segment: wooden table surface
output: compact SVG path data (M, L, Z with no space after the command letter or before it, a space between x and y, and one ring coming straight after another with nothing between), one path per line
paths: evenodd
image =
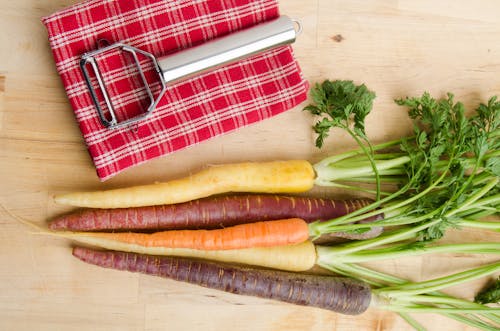
M75 0L0 0L0 203L19 216L44 225L51 217L72 209L54 204L52 198L55 193L78 190L101 189L168 180L210 164L238 161L304 158L313 161L355 145L341 132L332 136L323 150L316 150L311 126L315 120L298 107L276 117L131 169L104 183L97 178L56 71L40 18L75 2ZM377 93L375 108L367 121L368 136L376 143L410 133L411 126L404 109L397 107L392 99L408 95L418 95L426 90L439 97L450 90L470 108L494 94L500 95L500 3L495 0L419 0L283 0L280 5L282 13L300 19L305 29L293 48L306 78L312 83L326 79L349 79L365 83ZM153 277L102 269L82 263L71 256L71 242L37 235L2 212L0 219L0 330L288 330L410 330L409 326L395 314L371 309L357 317L344 316L321 310L232 295ZM494 260L491 256L449 254L385 261L376 267L416 280L435 277ZM426 314L415 317L431 330L472 330L444 317ZM499 235L472 230L464 232L450 231L444 241L499 241ZM450 293L470 299L484 283L484 279L449 289ZM337 191L312 191L318 195L342 195Z

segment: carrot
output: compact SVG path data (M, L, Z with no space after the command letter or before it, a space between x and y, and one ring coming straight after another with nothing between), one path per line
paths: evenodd
M306 241L298 244L266 247L260 247L241 249L219 250L201 250L181 248L158 247L144 246L114 240L106 238L92 236L87 232L42 232L45 234L57 236L73 240L81 244L89 245L105 249L128 252L151 255L174 256L186 257L217 261L259 266L263 267L289 271L305 271L310 269L315 265L317 257L316 249L311 241Z
M297 218L289 219L242 224L222 229L206 230L174 230L151 233L121 232L117 233L97 232L88 232L87 236L117 241L147 247L188 248L192 249L215 250L238 249L243 248L276 246L300 243L308 240L309 236L308 227L306 222Z
M311 241L305 241L298 244L240 249L214 250L203 250L183 248L176 248L156 246L143 246L132 243L119 241L101 236L97 235L93 232L49 231L38 225L22 218L4 209L10 216L22 223L36 230L36 234L46 235L64 238L73 240L81 244L90 245L101 248L119 251L130 252L152 255L179 256L226 262L232 262L240 264L254 265L281 270L294 271L304 271L308 270L314 266L317 259L316 248Z
M123 208L156 205L179 203L226 192L294 193L307 191L314 186L315 173L311 164L303 160L290 160L288 161L276 161L272 162L227 164L218 166L213 166L185 178L174 180L168 182L102 191L90 192L78 192L59 195L55 195L55 202L62 204L66 204L83 207L100 208Z
M48 225L51 230L90 231L111 230L115 231L132 230L151 230L194 229L208 229L226 227L258 220L263 221L298 217L309 223L318 220L327 220L342 216L370 204L371 200L363 199L339 200L273 195L235 195L231 196L205 198L178 204L129 208L109 209L85 209L65 215L54 220ZM382 228L375 228L362 234L339 232L331 234L336 237L346 237L350 239L354 239L374 237L381 233ZM372 221L381 219L383 215L378 215L364 221Z
M74 256L85 262L103 267L136 272L163 277L237 294L248 295L277 300L299 305L317 307L345 314L355 315L363 313L370 306L371 296L371 288L363 282L347 278L301 274L281 271L256 269L182 258L162 257L112 251L99 251L80 247L76 247L72 250Z

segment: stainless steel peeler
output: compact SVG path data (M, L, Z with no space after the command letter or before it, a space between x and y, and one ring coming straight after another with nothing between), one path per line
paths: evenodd
M152 54L137 48L121 43L116 43L82 55L80 65L87 85L101 121L104 126L111 129L125 126L140 121L153 112L167 88L168 83L176 82L250 56L260 52L284 45L293 43L302 29L299 22L286 16L282 16L272 21L259 24L255 26L205 43L158 59ZM139 115L118 122L115 110L98 65L96 56L114 49L118 49L130 55L137 69L147 94L149 105L145 111ZM151 60L158 75L161 88L159 94L155 97L152 90L147 81L137 55L145 56ZM90 68L91 68L107 109L107 116L98 98L98 94L91 78Z

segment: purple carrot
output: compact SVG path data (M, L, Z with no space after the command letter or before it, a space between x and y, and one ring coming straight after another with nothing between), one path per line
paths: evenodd
M172 279L232 293L277 300L299 305L317 307L345 314L354 315L363 313L369 306L371 299L371 290L368 285L357 280L340 277L311 275L263 269L257 269L183 258L163 257L113 251L100 251L76 246L73 250L74 256L88 263L103 267L147 274Z
M300 197L293 197L273 195L236 195L222 197L211 197L178 204L118 209L86 209L63 216L51 222L49 226L52 230L92 231L109 230L119 231L128 230L141 230L204 229L226 227L249 222L293 218L300 218L308 222L320 220L327 220L342 216L372 203L367 199L340 200ZM350 239L363 239L377 236L382 232L382 228L378 227L361 234L354 234L339 232L335 236ZM382 214L363 220L369 222L384 218Z

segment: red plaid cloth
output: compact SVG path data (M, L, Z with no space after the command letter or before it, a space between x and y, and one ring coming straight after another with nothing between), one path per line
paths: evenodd
M92 0L72 6L42 19L48 31L49 39L58 71L100 179L105 180L130 167L273 116L293 107L305 100L308 86L302 75L289 46L277 48L174 85L170 86L151 116L132 128L106 129L100 122L79 66L80 55L96 49L98 41L104 39L111 43L120 41L149 52L159 57L256 24L279 16L277 0L192 0L188 1L156 0ZM129 76L130 65L123 71L125 62L109 55L100 69L105 77L113 101L129 117L128 109L138 109L137 99L141 97L141 85L133 75Z

